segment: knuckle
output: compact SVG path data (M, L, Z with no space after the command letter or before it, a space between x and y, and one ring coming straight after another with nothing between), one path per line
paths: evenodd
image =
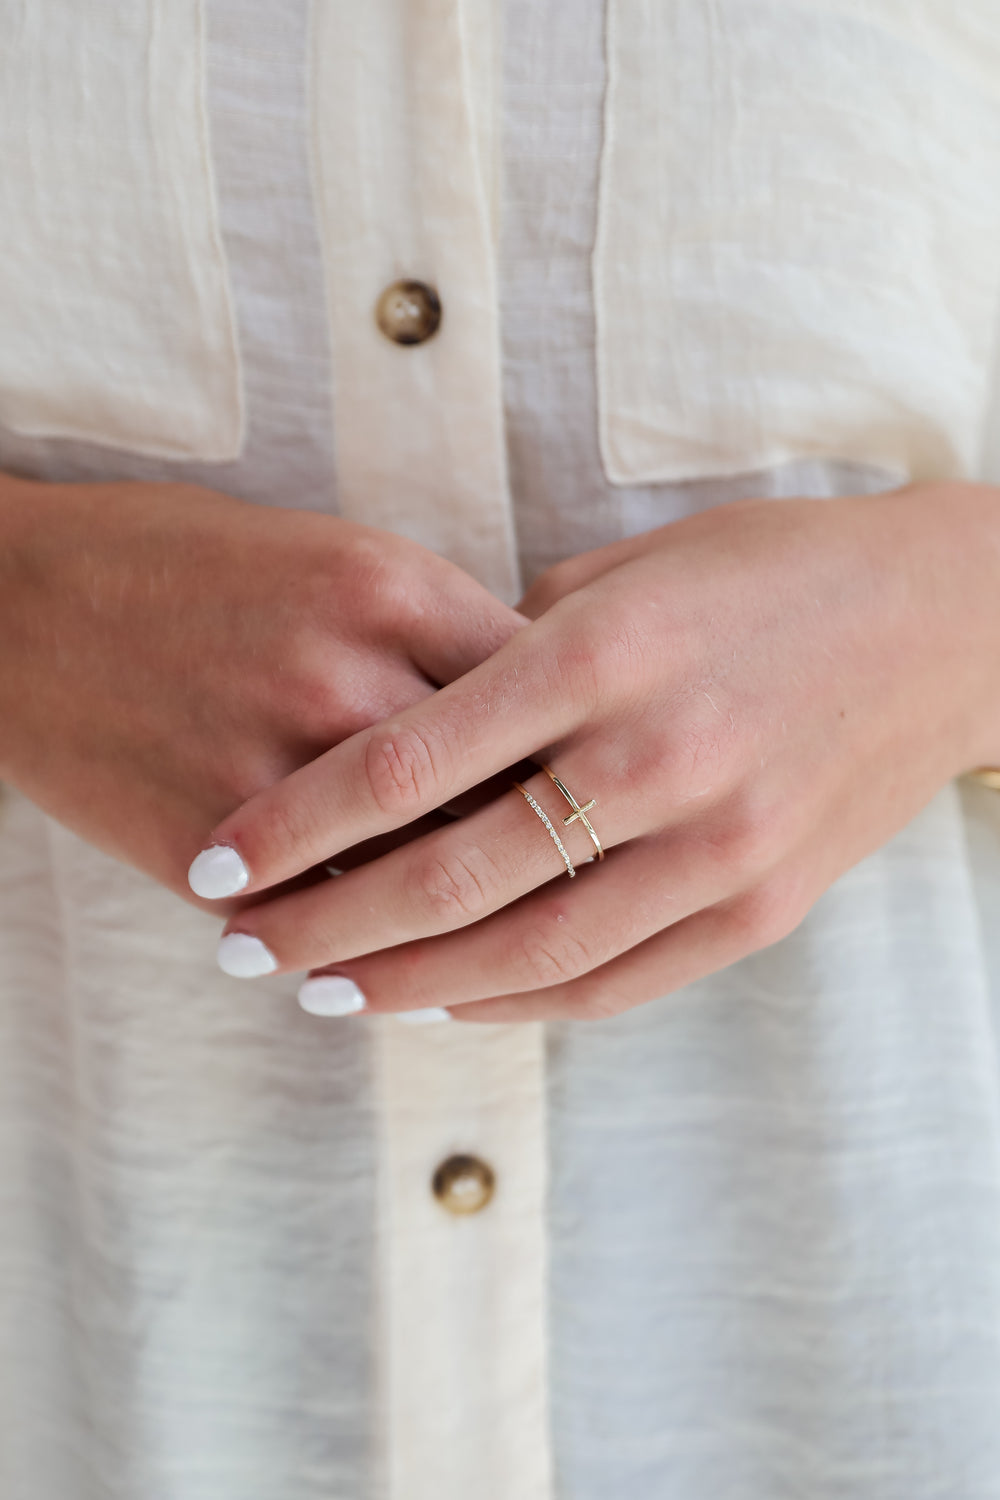
M531 925L520 934L516 961L523 990L545 988L576 979L594 966L588 946L578 933L572 932L561 915L556 915L548 920Z
M736 882L756 881L764 877L791 846L793 838L789 823L788 806L758 793L744 791L739 797L730 801L720 815L711 841L719 861L728 876Z
M371 736L365 749L364 768L370 795L379 811L389 817L401 817L406 822L419 811L434 805L434 791L440 780L441 750L427 730L413 726L399 727L395 731L390 726L381 728Z
M374 630L385 639L402 631L419 611L422 600L413 568L406 566L407 543L388 534L372 534L366 528L342 521L335 550L316 575L316 595L317 615L321 620L342 623L344 598L350 599L352 616L365 624L367 634ZM331 588L331 577L336 581L336 587Z
M401 635L409 630L422 612L423 598L423 588L419 587L412 568L404 570L393 558L388 558L375 570L372 582L372 602L374 610L383 631L390 636Z
M342 694L328 665L329 651L323 651L319 642L310 640L296 643L296 649L288 652L283 663L280 689L281 705L305 738L310 739L325 737L332 725L339 725L343 710Z
M593 679L603 698L609 692L620 694L642 678L649 653L650 642L642 621L638 616L630 617L627 613L610 609L601 619L598 627L589 632L588 648Z
M606 705L610 674L605 670L605 647L603 642L592 630L578 630L570 633L553 647L548 666L551 691L565 693L570 688L585 717L590 718L602 704Z
M742 822L727 829L716 845L718 856L728 875L736 882L744 882L764 875L769 865L769 842L766 831L755 823Z
M474 850L440 852L428 858L416 874L416 887L420 892L425 906L445 925L453 925L456 920L474 920L492 907L491 885L483 858Z
M374 533L362 529L353 539L345 560L347 575L361 596L365 613L387 636L407 630L415 619L422 615L428 603L431 580L438 568L447 565L434 554L426 554L404 537L382 532Z
M388 712L399 711L399 699L385 707L387 677L379 660L362 659L345 652L338 652L333 663L327 649L321 658L317 651L316 659L286 681L283 708L296 728L302 745L328 747L378 722ZM302 760L310 757L303 752Z
M754 952L780 942L796 928L805 916L808 907L802 898L798 883L782 878L772 878L760 883L737 900L730 909L730 924L746 952Z

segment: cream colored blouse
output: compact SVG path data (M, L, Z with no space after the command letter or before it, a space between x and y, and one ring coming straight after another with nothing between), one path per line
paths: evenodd
M994 1498L1000 1472L1000 798L982 786L952 784L889 844L843 877L786 940L696 985L608 1022L476 1027L308 1017L295 1005L296 976L239 983L214 967L218 923L84 844L8 787L0 808L0 1500L926 1500ZM0 45L0 468L55 479L186 476L263 504L314 507L405 533L446 554L508 600L552 561L740 495L872 493L920 477L1000 478L1000 9L981 0L385 0L12 0ZM382 336L372 312L384 287L403 277L434 285L444 308L436 337L408 348Z

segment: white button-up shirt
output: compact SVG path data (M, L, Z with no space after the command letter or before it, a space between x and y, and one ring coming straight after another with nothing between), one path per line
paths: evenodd
M968 1500L997 1493L1000 1399L1000 797L954 783L889 844L838 880L792 937L681 992L599 1025L411 1026L387 1016L324 1022L295 1007L295 976L240 984L214 968L217 922L92 849L7 788L0 826L0 1500L777 1500ZM41 478L187 477L264 504L314 507L407 534L449 556L510 602L550 562L734 497L873 492L917 478L1000 476L1000 13L993 0L715 0L364 0L38 0L15 6L0 53L0 467ZM405 348L380 333L373 310L386 285L409 277L437 288L444 316L433 339Z

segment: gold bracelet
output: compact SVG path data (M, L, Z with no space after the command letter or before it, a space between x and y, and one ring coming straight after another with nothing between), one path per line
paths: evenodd
M967 774L972 778L993 789L1000 791L1000 767L980 767Z

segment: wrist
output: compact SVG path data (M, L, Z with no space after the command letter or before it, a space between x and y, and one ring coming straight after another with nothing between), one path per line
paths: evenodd
M947 714L952 734L951 750L956 776L983 766L1000 767L1000 487L967 480L927 481L897 492L899 535L912 541L920 554L912 562L916 598L929 606L914 616L913 650L934 652L939 666L939 700L928 704L928 712Z
M0 471L0 560L1 567L10 557L10 550L30 527L31 506L36 494L49 488L45 484L20 478Z
M30 664L38 657L41 634L40 602L45 588L47 570L40 555L39 540L52 529L50 501L56 486L20 479L0 471L0 780L16 780L15 769L31 691Z

